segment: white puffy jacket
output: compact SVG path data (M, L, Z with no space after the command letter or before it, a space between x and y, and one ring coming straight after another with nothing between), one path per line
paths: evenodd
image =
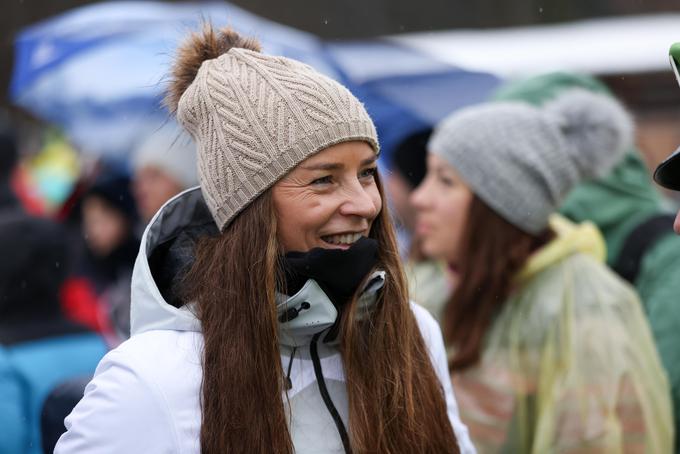
M201 417L200 408L201 364L203 340L199 322L188 307L173 307L163 297L152 275L148 260L152 251L187 227L205 225L212 222L199 190L195 188L184 192L167 203L154 218L145 231L133 274L132 293L132 337L103 358L81 401L66 419L67 432L59 439L55 454L158 453L198 454ZM294 297L280 300L281 309L293 307L303 300L311 303L311 307L285 326L280 326L283 371L290 371L291 389L287 391L291 417L289 428L297 454L344 453L341 426L347 427L348 403L341 357L337 349L318 340L315 335L333 324L336 315L334 307L314 281L310 280ZM475 453L467 431L460 419L450 382L442 337L437 323L423 308L411 306L430 352L434 367L446 393L448 412L462 453ZM376 273L361 298L368 305L382 286L384 275ZM322 388L327 393L341 420L334 420L321 394Z

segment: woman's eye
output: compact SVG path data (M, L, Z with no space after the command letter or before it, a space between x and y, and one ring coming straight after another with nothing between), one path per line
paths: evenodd
M453 186L455 185L455 181L451 178L445 175L440 174L439 176L438 174L438 180L443 184L447 186Z
M332 181L332 177L329 175L314 180L309 184L314 185L321 185L330 184Z
M360 178L374 178L377 173L377 167L373 167L363 170L360 174Z

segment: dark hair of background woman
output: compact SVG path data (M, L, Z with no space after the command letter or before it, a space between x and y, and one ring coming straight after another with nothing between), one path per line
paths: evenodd
M461 255L457 265L458 275L456 288L444 311L443 331L448 345L454 346L455 354L448 364L452 370L460 370L473 366L480 358L483 342L495 316L506 302L513 290L513 280L526 263L532 253L549 241L551 234L547 232L537 236L524 232L500 216L474 194L468 213L468 221L463 233Z

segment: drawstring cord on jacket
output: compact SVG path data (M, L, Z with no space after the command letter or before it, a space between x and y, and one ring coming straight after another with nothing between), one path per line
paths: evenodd
M297 348L298 347L293 347L289 362L285 379L285 389L288 390L292 389L292 382L290 378L292 367L292 365Z

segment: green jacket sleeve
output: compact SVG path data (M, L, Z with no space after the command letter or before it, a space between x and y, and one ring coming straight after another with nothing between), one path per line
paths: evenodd
M680 237L670 234L662 239L648 252L643 260L639 277L635 283L644 305L646 314L649 320L653 336L663 364L667 372L671 387L675 417L675 426L676 438L680 431ZM680 452L677 440L675 452Z

